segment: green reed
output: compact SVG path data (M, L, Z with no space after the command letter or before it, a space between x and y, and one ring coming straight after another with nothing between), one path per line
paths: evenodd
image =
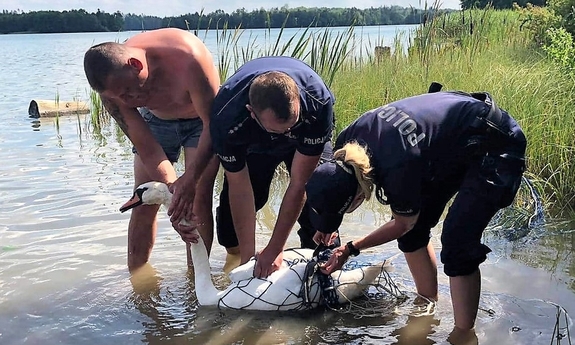
M55 105L57 110L55 116L54 121L56 129L56 134L57 132L58 137L60 137L60 117L59 108L60 98L59 91L57 90L55 95L54 102Z
M78 128L78 134L81 139L81 137L83 132L82 127L82 121L80 117L80 113L78 110L76 113L76 117ZM75 96L74 95L73 101L78 103L81 101L79 97Z
M105 126L109 125L111 121L111 117L108 113L103 106L102 101L98 93L94 90L90 90L89 96L90 100L90 122L91 132L97 135L101 135L102 130Z
M276 37L274 39L271 27L264 31L264 37L259 37L250 30L247 39L247 43L243 45L238 44L242 37L246 35L246 29L228 27L225 22L220 29L216 24L217 58L220 75L222 82L230 74L246 62L258 57L269 56L289 56L304 60L323 77L329 86L334 79L337 73L349 56L353 37L354 27L350 26L346 31L334 33L330 28L315 28L311 26L304 28L290 36L285 36L285 28L286 18Z

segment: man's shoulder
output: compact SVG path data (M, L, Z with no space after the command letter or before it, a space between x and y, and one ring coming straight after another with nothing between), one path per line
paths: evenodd
M149 50L169 50L173 52L177 52L179 51L186 54L203 52L207 49L204 43L196 36L192 33L185 30L174 28L163 28L137 34L128 39L125 43L128 46Z
M126 43L137 40L145 40L159 38L183 38L190 36L196 37L193 34L185 30L180 29L176 28L162 28L160 29L156 29L143 32L137 34L129 38Z

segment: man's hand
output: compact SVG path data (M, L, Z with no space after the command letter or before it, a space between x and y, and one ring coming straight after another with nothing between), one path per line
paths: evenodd
M195 179L187 177L185 173L173 183L169 185L169 190L173 195L171 204L167 212L173 225L176 224L175 228L178 230L177 227L180 222L185 219L189 221L194 218L193 209L193 204L196 191L196 183Z
M185 243L198 243L199 234L196 227L203 225L200 221L198 217L194 215L191 217L191 221L183 221L179 223L172 222L172 225L176 231L180 236Z
M337 232L332 232L334 233L327 234L317 231L316 232L313 237L313 241L317 244L323 243L325 245L329 247L329 246L333 245L335 241L338 237L339 236Z
M341 269L347 260L349 256L345 244L333 250L333 252L331 256L325 264L321 267L321 271L325 274L330 274L337 270Z
M283 250L278 254L273 252L267 247L262 250L256 253L255 257L256 259L256 264L254 270L254 277L261 278L266 278L274 272L278 270L281 266L283 259Z

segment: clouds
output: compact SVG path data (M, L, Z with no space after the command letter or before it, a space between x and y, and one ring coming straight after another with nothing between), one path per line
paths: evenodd
M257 0L245 1L228 0L224 1L204 0L166 0L162 1L154 0L84 0L80 1L74 0L3 0L0 9L29 11L48 10L59 10L84 9L90 12L94 12L98 9L110 13L116 12L152 15L161 17L176 16L189 13L199 12L203 9L207 13L220 9L229 13L240 8L244 8L248 11L261 8L267 9L287 5L291 7L310 7L310 0ZM315 5L313 6L340 7L351 7L364 8L395 5L406 7L413 6L421 9L425 4L425 0L331 0L328 5ZM441 7L459 9L460 0L441 0ZM433 0L426 1L431 4Z

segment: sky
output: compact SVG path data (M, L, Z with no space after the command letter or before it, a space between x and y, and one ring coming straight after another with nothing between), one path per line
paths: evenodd
M416 8L423 8L426 0L332 0L321 5L309 0L225 0L221 1L211 0L84 0L80 1L76 0L1 0L0 5L0 10L21 10L26 12L44 10L55 10L59 11L75 9L84 9L90 13L99 10L110 13L119 11L125 14L129 13L149 15L161 17L177 16L189 13L199 12L203 9L207 13L220 9L228 13L243 7L247 12L261 8L268 9L285 5L289 7L349 7L364 8L396 5L404 7L412 6ZM460 9L460 0L440 0L440 8ZM429 5L435 0L428 0Z

